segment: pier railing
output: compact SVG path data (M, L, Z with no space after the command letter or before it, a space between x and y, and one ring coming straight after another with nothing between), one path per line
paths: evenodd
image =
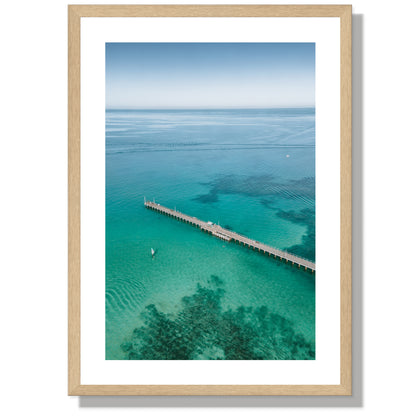
M182 213L178 211L163 206L155 202L145 201L145 207L172 217L178 220L188 223L201 229L201 231L206 232L225 241L234 242L238 243L240 245L246 246L250 249L257 250L282 261L301 267L314 273L316 264L311 261L283 250L278 249L249 238L245 236L223 228L217 224L210 222L206 222L199 219Z

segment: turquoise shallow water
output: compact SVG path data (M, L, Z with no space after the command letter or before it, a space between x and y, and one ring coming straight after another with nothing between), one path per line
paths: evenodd
M202 110L182 111L106 110L106 359L313 359L315 352L315 276L244 248L209 236L188 225L145 209L143 203L144 196L166 206L207 221L213 221L254 239L314 260L315 244L315 120L314 109L267 109L263 110ZM151 258L150 247L156 249L156 256Z

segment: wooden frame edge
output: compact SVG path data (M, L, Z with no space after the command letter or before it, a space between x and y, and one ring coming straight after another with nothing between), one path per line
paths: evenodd
M80 386L80 17L74 8L68 7L68 14L68 259L68 380L68 389L69 395Z
M294 396L298 395L315 396L341 396L350 395L349 389L341 385L79 385L68 393L72 396L86 396L90 395L99 396L114 395L137 396L141 395L150 396L251 396L273 396L277 395Z
M352 395L351 304L351 271L351 238L351 176L351 35L352 5L142 5L68 5L68 259L68 396L102 395L199 396L241 396L246 395L267 396L276 395L345 396ZM339 17L341 25L341 150L341 271L341 343L340 370L340 385L85 385L81 385L80 334L80 296L71 296L75 293L80 294L80 44L80 17L128 17L133 15L148 17L320 17Z
M341 229L341 239L340 244L341 254L340 274L341 278L340 287L340 299L341 305L340 322L341 338L340 342L341 352L340 362L341 366L341 383L347 390L346 395L352 395L352 313L351 309L352 301L352 189L352 151L351 147L352 133L352 73L351 50L352 34L351 30L352 16L352 5L347 5L342 8L343 12L340 17L340 38L341 42L340 59L340 95L341 99L340 130L340 179L341 201L340 205Z
M134 15L138 17L342 17L349 5L255 5L251 4L247 5L210 5L206 4L182 5L135 5L70 5L68 6L71 11L80 17L130 17Z

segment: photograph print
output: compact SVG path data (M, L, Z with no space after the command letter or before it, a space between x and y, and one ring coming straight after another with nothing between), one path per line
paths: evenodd
M106 43L105 170L106 335L106 360L315 360L315 43Z

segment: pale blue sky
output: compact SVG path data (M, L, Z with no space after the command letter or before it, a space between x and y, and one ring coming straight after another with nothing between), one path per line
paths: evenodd
M106 108L239 108L315 106L315 43L106 43Z

